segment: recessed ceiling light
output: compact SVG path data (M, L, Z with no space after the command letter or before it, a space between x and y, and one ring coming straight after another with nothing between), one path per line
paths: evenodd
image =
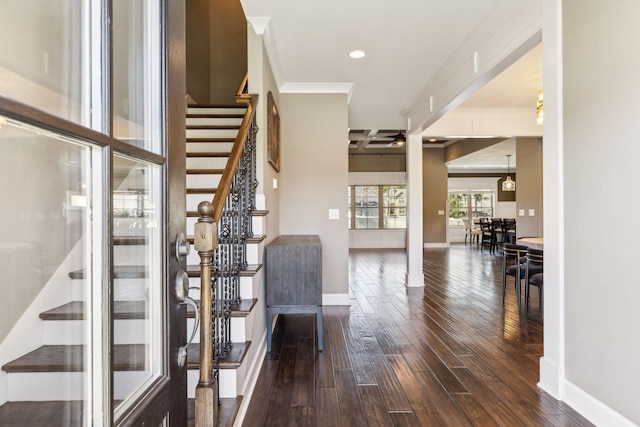
M349 55L351 58L358 59L363 58L366 54L364 51L360 50L354 50L349 53Z

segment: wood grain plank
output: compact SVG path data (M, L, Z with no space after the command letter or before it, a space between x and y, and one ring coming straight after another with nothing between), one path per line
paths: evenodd
M338 398L338 402L341 424L349 426L367 426L364 413L353 371L349 369L336 370L336 386Z
M359 385L358 390L361 397L363 407L366 420L369 426L377 426L381 427L388 426L392 426L392 422L386 409L384 401L377 385Z
M316 427L341 427L340 418L340 411L338 403L337 388L322 388L317 390L316 397Z

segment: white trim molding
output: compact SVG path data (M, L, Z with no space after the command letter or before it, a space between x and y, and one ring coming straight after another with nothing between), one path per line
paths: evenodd
M322 294L322 302L323 306L326 305L333 305L350 306L351 304L350 297L348 293L333 293L329 294Z
M635 423L620 414L596 398L585 392L580 388L568 381L564 380L562 386L564 393L563 400L570 406L595 425L600 426L633 427L638 427Z
M423 247L426 249L431 248L449 248L451 244L447 243L424 243Z

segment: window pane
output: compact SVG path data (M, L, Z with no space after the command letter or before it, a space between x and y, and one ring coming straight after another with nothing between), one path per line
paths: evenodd
M347 205L348 225L348 229L351 229L352 211L352 206L351 195L352 187L348 185L347 190Z
M162 146L160 138L161 100L161 74L160 47L161 37L159 22L159 2L152 0L113 0L113 110L114 116L113 131L115 137L138 147L161 154Z
M355 229L375 229L379 228L379 186L355 186L355 212L356 218Z
M161 314L162 300L162 259L161 250L163 245L159 227L160 217L160 167L114 155L113 194L114 275L113 284L114 332L114 355L119 362L114 371L114 399L120 405L115 411L128 405L127 399L139 395L149 383L162 374L162 318Z
M449 198L449 226L464 226L464 219L467 219L469 210L468 205L468 199L469 195L465 193L449 193L448 200Z
M489 218L493 217L493 202L494 198L493 194L489 193L475 193L471 195L471 202L473 207L472 214L474 220L483 217Z
M92 424L90 408L95 407L100 414L100 394L91 392L102 388L101 337L91 333L102 326L102 313L91 308L100 306L102 300L101 241L100 224L92 224L92 218L99 222L102 215L99 209L100 198L93 187L92 155L100 150L73 140L0 117L0 192L4 200L0 207L0 269L3 275L3 296L0 300L0 363L6 372L0 375L0 405L26 401L54 401L41 425L79 426ZM21 356L33 351L30 360L26 361ZM92 346L88 345L94 338L98 341Z
M384 228L393 229L402 229L406 228L406 186L383 186L384 222Z
M98 69L94 74L90 67L94 64L100 64L99 59L92 62L91 55L101 55L90 50L92 33L89 0L3 0L0 16L0 87L0 95L11 98L49 113L88 127L92 127L90 121L91 101L101 103L97 98L99 93L90 94L92 74L98 78L101 74ZM92 34L101 34L99 29Z

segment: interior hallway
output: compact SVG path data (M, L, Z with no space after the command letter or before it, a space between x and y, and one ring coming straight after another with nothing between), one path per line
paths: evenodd
M448 249L427 249L424 256L425 288L405 288L406 260L404 250L351 250L350 255L350 278L351 306L324 306L324 352L316 352L314 315L281 315L274 334L273 351L267 355L244 422L245 426L533 426L588 426L592 425L568 406L538 389L538 360L542 353L542 316L536 291L532 288L530 309L527 317L518 314L512 278L508 278L507 295L504 309L501 300L502 256L460 245L453 245Z

